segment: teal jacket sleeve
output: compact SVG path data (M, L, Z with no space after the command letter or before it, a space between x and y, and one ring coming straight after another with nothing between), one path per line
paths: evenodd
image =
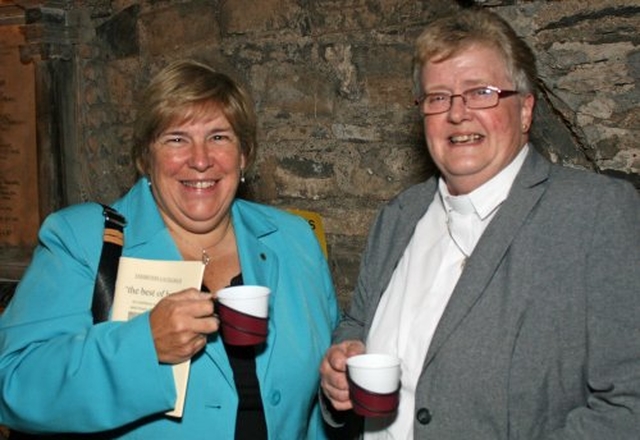
M13 300L0 318L0 423L31 432L77 431L84 432L104 430L116 427L150 414L172 408L175 395L170 367L158 364L146 313L126 323L108 322L93 326L90 309L96 272L102 241L103 218L99 206L82 205L49 216L40 231L39 242L30 265L19 285ZM132 399L132 395L145 397Z

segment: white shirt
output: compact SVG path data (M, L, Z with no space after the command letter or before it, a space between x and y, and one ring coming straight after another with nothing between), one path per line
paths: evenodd
M450 195L442 178L438 183L438 191L423 217L417 223L414 233L401 258L379 303L366 343L367 353L387 353L397 355L401 360L401 379L400 402L397 414L391 418L366 418L364 440L379 440L383 439L408 440L413 438L415 390L432 337L468 258L471 254L485 229L507 196L527 154L529 148L526 144L513 161L504 169L490 180L469 194L458 196Z

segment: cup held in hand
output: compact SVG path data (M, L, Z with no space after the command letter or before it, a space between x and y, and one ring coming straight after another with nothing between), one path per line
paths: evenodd
M217 303L216 308L221 324L221 336L227 344L244 346L260 344L265 341L268 333L268 301L270 289L263 286L234 286L217 291Z
M397 409L399 402L400 374L400 362L397 357L383 354L366 354L351 357L347 361L347 376L349 384L350 397L353 404L354 410L357 414L367 417L386 417L394 414Z

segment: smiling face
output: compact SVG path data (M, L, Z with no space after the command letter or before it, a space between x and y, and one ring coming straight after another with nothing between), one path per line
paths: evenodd
M209 111L197 113L197 117L169 124L150 145L148 175L152 183L151 187L162 216L169 227L173 225L194 233L206 233L230 221L230 206L235 196L239 183L241 170L245 164L238 139L227 119L217 108L213 107Z
M519 94L501 98L497 106L492 108L471 110L466 107L460 97L454 98L450 109L446 112L424 117L424 129L429 152L442 174L451 194L466 194L477 188L495 176L512 161L527 141L535 99L532 94ZM494 86L504 90L514 90L514 84L508 74L506 64L499 51L489 46L476 44L463 49L447 59L435 62L429 60L422 68L420 79L424 93L442 93L459 94L471 88L482 86Z

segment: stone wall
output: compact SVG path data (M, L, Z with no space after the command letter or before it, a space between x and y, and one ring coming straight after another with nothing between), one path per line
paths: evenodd
M473 1L341 0L223 0L99 1L68 2L64 11L66 29L72 29L75 96L76 107L73 134L63 139L67 168L66 199L69 203L85 200L111 201L134 181L129 152L136 95L151 75L174 58L193 57L210 63L244 82L254 95L260 118L260 156L245 188L245 196L278 206L314 210L322 215L327 236L330 262L342 304L346 303L355 280L360 255L371 219L381 204L406 187L427 177L434 170L425 152L420 118L413 104L410 70L413 40L434 17L467 5ZM640 49L640 6L636 0L558 0L477 1L507 18L538 54L542 89L532 138L552 160L571 166L589 168L640 183L640 147L636 141L640 132Z

